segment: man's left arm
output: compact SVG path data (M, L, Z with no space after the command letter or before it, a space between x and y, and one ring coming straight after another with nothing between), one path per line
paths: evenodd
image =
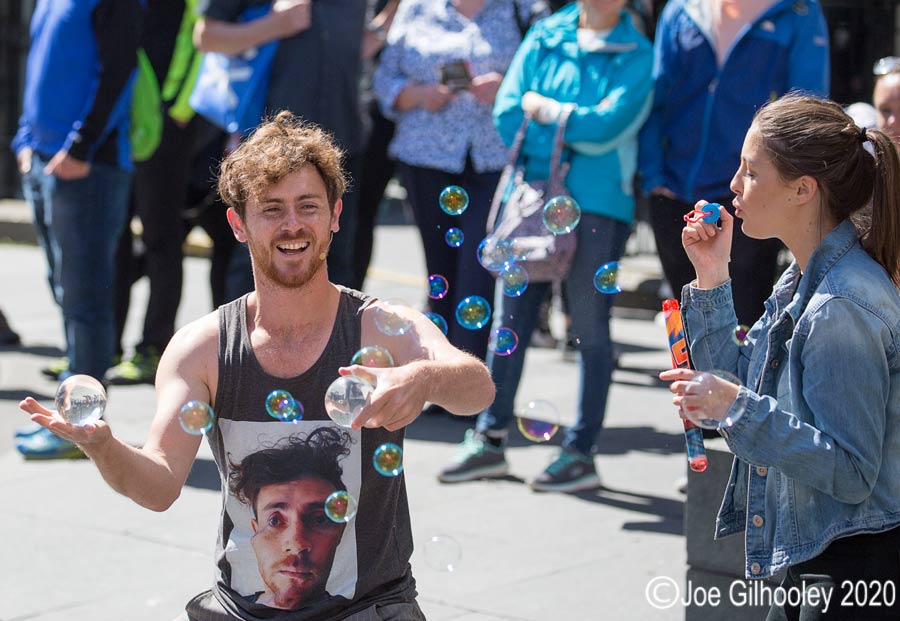
M376 368L354 365L340 368L341 375L357 375L376 386L369 403L353 423L353 427L384 427L392 431L404 427L417 418L426 402L434 403L454 414L462 416L477 414L491 404L494 398L495 388L489 371L483 362L451 345L441 331L424 315L410 308L392 308L389 312L400 314L411 323L409 330L400 335L387 335L379 332L374 323L374 313L379 301L363 313L363 345L379 345L391 352L395 366L390 368Z
M109 134L109 120L136 65L136 55L143 16L141 6L137 0L101 0L93 12L92 19L93 31L97 46L99 73L98 84L91 101L85 102L85 114L75 124L60 152L56 154L48 165L48 174L57 174L64 178L77 178L79 171L84 177L89 171L89 164L98 148ZM67 176L66 172L76 170L75 177Z

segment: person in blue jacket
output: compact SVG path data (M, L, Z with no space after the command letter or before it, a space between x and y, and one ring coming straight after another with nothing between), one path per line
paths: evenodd
M676 295L693 277L693 271L679 240L684 216L699 198L730 206L729 180L740 159L741 144L755 112L761 105L794 89L827 97L829 89L829 52L827 28L818 0L671 0L665 7L656 28L654 74L655 84L653 109L640 135L639 169L642 189L650 198L650 218L665 277ZM737 231L730 265L737 316L741 323L750 326L761 313L775 277L781 244L776 240L752 240Z
M68 368L59 378L84 373L100 380L112 361L114 349L113 288L115 247L126 220L132 164L129 137L130 92L142 19L142 4L137 0L87 0L76 2L38 0L31 22L31 44L27 60L23 112L13 144L23 182L23 192L32 209L37 237L47 257L49 286L62 312ZM28 458L80 457L77 447L38 427L17 434L16 447Z
M734 338L735 318L728 266L736 220L721 207L721 228L701 222L687 224L680 237L696 272L696 279L682 290L685 323L695 368L736 373L740 384L686 369L662 372L683 415L696 423L704 419L717 428L736 457L716 523L715 537L744 532L747 578L766 578L787 567L782 587L794 596L773 605L767 619L900 619L900 600L895 596L900 578L900 322L900 153L885 130L859 128L840 106L827 100L791 94L761 108L744 141L740 164L731 183L736 215L745 234L753 238L779 238L796 258L776 284L762 315L742 342Z
M595 439L602 426L613 365L609 323L612 296L599 293L592 282L599 266L620 259L635 211L631 185L636 166L637 135L651 104L652 47L634 27L623 0L581 0L538 22L524 39L500 87L494 107L494 121L507 145L511 143L527 112L531 115L523 143L526 179L546 179L549 175L550 157L558 120L564 106L571 107L564 138L569 164L566 187L581 209L582 217L574 232L578 246L565 289L582 363L578 422L568 430L559 456L530 485L538 491L576 491L599 487L600 483L592 455ZM459 459L443 470L438 478L444 482L464 481L487 476L504 476L508 470L504 448L525 356L541 302L551 283L531 283L520 298L508 298L497 292L493 328L509 327L520 337L517 349L508 357L490 353L488 360L497 388L496 401L479 416L475 431L468 431Z

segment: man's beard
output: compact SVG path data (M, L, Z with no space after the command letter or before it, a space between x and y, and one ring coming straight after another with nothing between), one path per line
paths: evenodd
M324 244L314 245L314 239L310 239L310 245L304 252L308 257L304 258L305 263L286 270L277 269L274 261L276 253L281 252L275 246L279 241L275 242L271 248L260 248L248 236L248 243L254 274L257 279L261 276L271 284L280 288L293 289L302 288L315 277L319 270L326 269L326 261L320 257L327 256L331 241L329 237Z

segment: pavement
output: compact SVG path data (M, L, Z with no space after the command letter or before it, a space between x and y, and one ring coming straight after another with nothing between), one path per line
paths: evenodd
M659 265L654 255L642 251L647 232L638 232L621 264L620 282L625 287L612 321L612 336L621 351L596 458L604 485L600 491L568 495L534 493L525 485L553 459L559 434L547 444L533 444L512 430L509 458L512 474L501 480L442 486L434 477L452 456L469 423L446 417L422 417L407 429L405 465L415 547L412 562L423 612L434 620L683 619L686 611L680 604L661 609L650 604L645 593L653 580L668 579L680 584L685 579L684 497L675 490L675 481L686 472L683 434L666 389L655 376L670 364L664 327L653 320L658 307ZM51 403L57 385L41 375L40 368L62 352L60 317L47 288L42 252L34 245L27 210L19 201L0 201L0 264L0 282L5 293L0 304L25 344L0 351L0 532L7 534L0 555L0 621L167 621L175 618L191 596L211 586L220 481L205 443L179 501L165 513L148 512L108 488L89 461L25 462L12 446L13 429L27 420L16 404L27 394ZM374 294L423 305L426 276L419 237L410 225L377 226L373 263L364 289ZM531 348L517 402L540 398L555 404L565 425L575 421L579 367L556 350ZM111 387L107 415L116 435L133 444L142 443L154 414L154 394L151 386ZM211 310L206 259L192 255L185 260L186 276L178 322L180 326ZM462 550L452 573L426 561L423 551L434 536L453 538ZM135 344L147 292L143 280L134 289L125 343ZM190 254L203 255L203 239L193 239ZM560 331L560 319L555 314L553 324Z

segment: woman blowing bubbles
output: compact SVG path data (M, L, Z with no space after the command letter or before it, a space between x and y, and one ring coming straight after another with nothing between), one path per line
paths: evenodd
M716 537L745 531L746 576L761 579L787 567L783 588L802 593L832 594L826 605L824 597L806 597L804 608L773 605L767 619L900 618L900 300L900 161L894 142L880 130L860 130L837 104L808 96L789 95L762 107L745 137L740 166L731 183L736 214L746 235L757 239L777 237L790 249L796 260L778 281L762 315L743 342L737 343L728 268L734 219L720 208L721 228L700 221L684 227L681 239L698 277L683 292L684 315L694 364L699 369L736 372L742 387L717 377L694 382L697 372L682 369L663 372L682 414L692 420L713 419L736 457L716 526Z

